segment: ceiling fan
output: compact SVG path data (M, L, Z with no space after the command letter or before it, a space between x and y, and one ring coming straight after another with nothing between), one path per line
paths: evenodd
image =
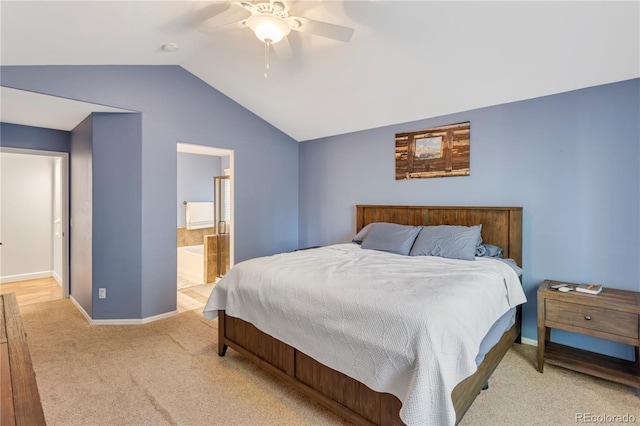
M246 0L225 4L216 4L211 17L218 15L228 9L233 5L238 6L249 12L250 16L228 23L211 27L204 27L200 31L208 35L216 35L237 29L250 28L258 39L265 44L265 67L264 78L268 79L270 46L286 37L292 50L299 50L300 45L298 39L287 37L293 31L312 34L344 42L350 42L355 29L343 26L315 20L295 15L289 13L290 7L282 1L266 0L257 0L253 2Z
M236 5L243 8L251 14L249 17L233 22L211 27L203 27L200 31L209 35L216 35L236 29L250 28L259 40L268 45L276 43L289 35L292 30L316 35L344 42L350 42L355 29L347 27L289 14L289 8L285 2L270 0L259 0L253 3L249 1L230 2L230 5Z

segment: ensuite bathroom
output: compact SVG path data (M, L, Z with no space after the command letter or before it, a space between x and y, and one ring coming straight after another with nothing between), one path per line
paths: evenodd
M217 281L231 268L232 210L232 163L232 152L225 150L181 143L178 147L177 161L177 308L179 312L202 308Z

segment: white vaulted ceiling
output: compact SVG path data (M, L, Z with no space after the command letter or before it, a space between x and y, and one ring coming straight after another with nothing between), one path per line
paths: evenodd
M211 37L198 30L242 18L246 12L235 4L216 16L229 2L165 1L1 1L1 65L161 65L178 64L298 141L383 126L640 77L640 9L638 1L499 2L469 1L289 1L292 14L355 28L350 44L303 33L292 33L291 42L284 40L274 47L268 79L264 78L264 45L246 28ZM180 50L166 53L160 46L176 42ZM3 101L3 110L12 106Z
M0 87L0 113L3 122L24 125L70 131L89 115L94 112L132 112L127 110L57 97L4 87Z

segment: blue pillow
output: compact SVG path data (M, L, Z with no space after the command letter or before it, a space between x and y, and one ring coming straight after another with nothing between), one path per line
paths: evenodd
M370 223L360 230L355 236L351 241L360 245L368 233L372 228L376 226L377 223Z
M411 256L436 256L454 259L474 260L478 245L482 243L481 234L482 225L467 226L441 225L439 226L423 226L410 252Z
M376 222L368 225L364 228L354 237L353 242L360 243L362 248L382 251L404 255L408 255L421 228L418 226L411 226L381 222Z

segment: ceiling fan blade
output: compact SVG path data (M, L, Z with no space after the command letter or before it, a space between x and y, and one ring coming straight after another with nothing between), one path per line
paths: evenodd
M242 19L242 20L221 25L212 27L204 26L199 30L202 33L207 35L214 36L221 34L238 29L247 28L247 19Z
M284 9L285 12L290 13L291 9L297 4L299 0L290 0L286 2L282 2Z
M287 37L287 41L291 50L291 53L294 58L301 58L303 54L302 47L302 41L299 33L295 33L291 32Z
M252 2L248 0L244 1L240 1L234 3L248 11L252 13L253 14L259 13L254 4L250 3Z
M298 32L291 32L287 37L287 42L289 45L291 53L291 57L289 60L290 67L293 69L301 69L303 66L303 59L304 55L303 50L301 34Z
M161 26L161 30L169 32L180 32L188 29L190 31L202 25L206 21L223 14L229 10L232 4L228 2L224 3L216 3L205 6L193 11L190 11L182 15L176 16L166 23Z
M344 42L349 42L354 34L354 29L347 27L329 23L314 20L297 16L293 16L289 18L301 22L299 27L292 26L292 29L297 31L309 33Z
M303 57L301 33L297 32L291 32L283 41L273 44L272 49L273 56L279 64L279 66L284 66L292 70L296 70L301 69L303 65L302 61Z
M206 6L202 8L195 12L191 18L191 24L195 25L201 23L219 15L220 15L226 11L231 7L231 3L215 3Z

